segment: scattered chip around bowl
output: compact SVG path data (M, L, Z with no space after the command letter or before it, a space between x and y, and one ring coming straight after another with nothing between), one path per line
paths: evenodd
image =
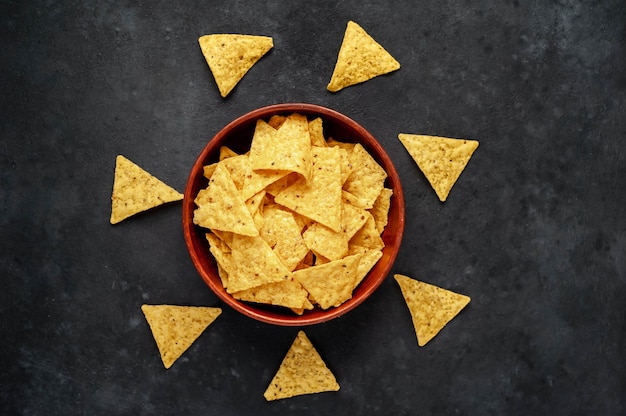
M457 139L424 135L406 134L400 133L398 137L427 179L438 196L441 202L445 202L452 188L465 168L471 157L479 145L479 141L464 139Z
M394 277L400 287L403 296L409 309L417 338L419 346L424 346L433 338L463 309L470 303L470 297L420 281L411 278L400 274L395 274Z
M112 196L112 207L110 221L111 224L116 224L134 215L166 203L182 200L184 195L174 189L140 167L122 155L117 155Z
M346 87L367 81L375 77L386 74L399 69L400 65L398 61L377 42L359 25L353 21L349 21L346 28L334 70L327 88L330 92L336 92Z
M294 396L332 391L338 391L340 387L335 378L303 330L299 331L296 337L280 365L279 369L271 381L264 394L267 401L289 398Z
M141 308L153 334L165 368L169 369L173 364L195 341L209 325L213 323L222 312L221 308L194 306L162 305L148 305L144 304Z

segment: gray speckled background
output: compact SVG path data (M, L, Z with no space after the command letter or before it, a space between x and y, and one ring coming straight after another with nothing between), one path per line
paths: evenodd
M0 413L10 415L272 415L276 414L565 415L618 415L626 413L626 30L626 4L622 1L319 1L230 1L200 2L0 2L0 275L0 337ZM266 403L262 394L299 328L270 327L227 309L170 370L164 370L139 305L149 303L223 306L196 274L183 243L179 203L163 207L113 226L108 224L115 155L121 153L182 192L191 165L208 140L229 121L252 108L290 100L312 102L339 110L363 125L379 139L400 172L406 199L407 220L404 242L393 270L472 296L472 303L426 347L418 348L408 312L392 277L359 309L335 321L305 329L341 384L341 391ZM397 139L400 132L478 139L480 146L445 204L441 203ZM224 32L273 35L275 48L253 68L227 99L221 99L196 41L199 35ZM348 19L356 20L402 64L401 70L334 94L325 91Z

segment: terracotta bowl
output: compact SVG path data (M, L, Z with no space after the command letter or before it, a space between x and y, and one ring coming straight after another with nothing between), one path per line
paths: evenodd
M387 276L397 256L402 239L405 222L404 197L399 177L390 159L378 141L365 129L347 116L330 109L316 105L299 103L288 103L268 106L254 110L237 118L222 129L210 140L197 159L192 168L185 188L182 215L184 238L193 263L202 278L214 293L224 302L244 315L265 323L286 326L303 326L325 322L343 315L355 308L363 302L377 289ZM305 115L310 119L320 116L323 120L325 137L332 137L341 141L361 143L364 147L386 171L388 175L386 186L393 190L388 224L382 235L384 243L383 256L355 290L351 299L337 307L323 310L318 307L301 315L297 315L290 310L281 308L245 302L234 299L224 288L219 277L215 260L209 250L208 242L205 237L207 230L193 224L194 200L199 190L206 187L208 182L203 175L203 166L217 161L220 147L225 145L238 152L245 153L249 149L257 118L267 120L273 115L278 114L288 115L295 112Z

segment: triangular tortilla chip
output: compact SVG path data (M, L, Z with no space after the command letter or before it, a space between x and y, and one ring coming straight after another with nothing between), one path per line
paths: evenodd
M221 162L216 168L211 177L208 187L199 191L195 201L198 208L194 211L193 223L206 228L224 231L230 231L239 234L250 236L258 235L258 231L251 215L228 172L228 170Z
M281 306L289 308L302 308L307 301L308 292L303 288L301 284L293 278L273 283L264 284L256 287L232 293L232 295L235 299L252 302L268 304L276 306Z
M257 61L267 53L273 46L273 41L272 37L250 35L232 34L213 34L203 36L199 38L200 47L208 65L214 77L222 97L226 97L236 85Z
M116 224L127 218L136 214L166 203L181 200L183 199L183 195L171 187L167 185L122 155L117 155L112 194L112 208L110 220L110 224Z
M286 268L277 255L265 241L261 236L252 237L234 234L231 249L231 263L229 271L228 293L232 293L269 283L277 282L291 278L291 272Z
M285 173L293 172L299 173L308 181L311 175L312 162L311 157L311 141L308 129L308 121L305 115L294 113L287 117L279 129L275 129L262 120L257 120L250 150L250 163L253 170L287 171Z
M308 184L304 179L301 179L275 196L275 202L284 206L306 217L325 225L335 231L340 231L341 221L341 173L339 159L339 149L334 147L323 148L319 147L313 147L313 171L311 179Z
M293 272L294 276L311 295L323 310L334 306L338 306L352 297L352 291L355 286L355 282L357 277L358 267L361 255L357 255L349 256L339 260L329 262Z
M299 331L297 336L285 356L277 372L264 393L265 400L269 401L288 398L301 395L332 391L338 391L340 387L335 378L311 342L303 331Z
M193 343L202 333L222 312L221 308L207 307L164 305L144 305L141 308L149 325L158 348L165 368L170 368L173 364Z
M470 297L460 294L422 282L416 280L400 274L395 274L394 277L401 289L403 296L410 311L419 346L423 346L442 330L444 326L454 318L470 301Z
M441 202L445 202L451 189L465 168L472 155L479 145L479 141L463 139L457 139L433 136L408 134L399 133L398 137L434 189Z
M360 200L360 202L357 206L369 209L373 207L374 203L380 194L384 186L387 175L386 171L382 168L365 148L360 144L356 144L349 156L350 163L354 168L343 185L343 189Z
M334 70L327 88L330 92L335 92L349 86L367 81L377 76L385 74L399 69L401 64L394 58L361 27L353 21L349 21L347 25Z

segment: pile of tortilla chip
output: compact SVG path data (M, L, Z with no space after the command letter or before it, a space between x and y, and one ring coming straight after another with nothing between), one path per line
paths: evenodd
M267 120L257 120L249 151L239 155L226 147L221 148L219 161L204 167L204 175L208 180L208 186L199 191L195 200L194 223L209 230L206 235L211 252L216 260L220 277L227 292L239 300L285 307L299 314L318 306L323 309L339 306L352 297L352 293L382 256L384 245L381 235L386 225L393 191L385 186L387 174L361 144L344 142L325 137L322 118L309 119L304 115L295 113L288 115L276 115Z

